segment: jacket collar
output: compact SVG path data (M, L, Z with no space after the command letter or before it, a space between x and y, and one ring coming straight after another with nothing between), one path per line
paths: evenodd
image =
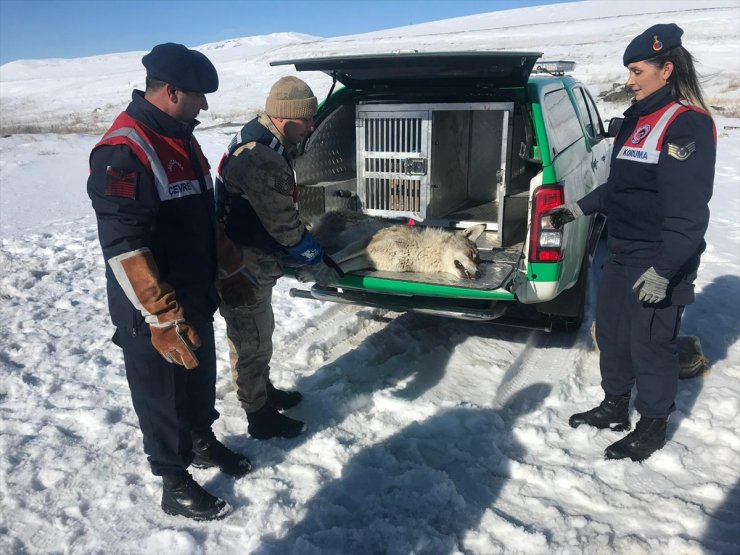
M284 147L290 160L294 159L297 155L297 146L287 140L283 134L275 127L269 116L264 113L260 113L257 118L259 123L265 127Z
M126 109L126 113L139 121L157 133L172 138L178 138L189 139L192 135L193 130L200 123L197 119L188 124L180 121L172 117L155 106L145 99L143 90L134 90L132 94L132 100Z
M672 94L672 88L670 84L667 84L645 98L632 104L624 113L625 116L643 116L654 112L675 100Z

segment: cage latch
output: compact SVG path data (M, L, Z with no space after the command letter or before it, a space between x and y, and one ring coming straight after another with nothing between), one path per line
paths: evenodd
M423 158L406 158L405 161L405 175L426 175L427 171L427 159Z

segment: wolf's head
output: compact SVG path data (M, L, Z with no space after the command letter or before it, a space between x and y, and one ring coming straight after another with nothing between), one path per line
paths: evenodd
M477 247L475 243L486 228L485 224L477 224L463 230L451 234L443 251L441 263L443 271L457 276L463 279L476 279L480 277L480 273L478 270L479 256Z

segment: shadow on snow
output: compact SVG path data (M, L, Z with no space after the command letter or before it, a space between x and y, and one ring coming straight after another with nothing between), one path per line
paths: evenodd
M530 526L496 508L496 501L503 486L510 475L510 460L523 456L525 452L512 433L516 420L540 406L551 390L550 385L538 383L521 390L511 397L501 410L466 407L445 410L421 422L415 422L378 444L362 449L346 463L340 477L321 488L306 505L304 518L293 526L284 538L265 537L257 553L265 554L310 553L404 553L418 552L455 553L462 549L467 532L476 530L486 511L491 511L495 517L527 530Z

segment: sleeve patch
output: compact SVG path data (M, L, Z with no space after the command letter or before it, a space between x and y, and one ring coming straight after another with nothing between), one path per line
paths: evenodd
M680 161L685 161L695 152L696 146L695 140L684 146L680 146L672 143L668 143L667 151L668 155Z
M289 195L292 194L293 188L293 184L291 179L287 175L283 174L277 174L274 178L274 188L279 192L285 195Z
M105 194L108 196L114 196L126 198L135 199L138 179L138 172L135 171L121 170L108 166L106 170L106 183Z

